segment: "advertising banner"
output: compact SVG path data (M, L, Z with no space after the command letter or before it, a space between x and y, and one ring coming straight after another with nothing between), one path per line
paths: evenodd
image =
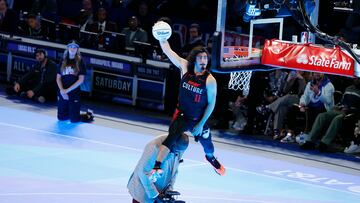
M102 72L94 70L93 75L93 90L112 95L120 95L130 97L132 97L133 89L133 78L122 76L116 74L112 74L104 72Z
M355 64L353 58L344 52L339 47L335 48L327 48L316 46L309 44L300 44L287 42L276 40L266 40L261 59L262 64L271 66L278 67L308 71L320 72L328 74L333 74L352 77L354 76L354 68Z
M16 56L13 56L12 59L12 64L10 81L12 81L16 80L23 75L33 69L35 65L38 62L34 59L25 57Z
M22 44L23 43L8 42L7 44L7 48L9 52L17 53L31 56L31 57L35 58L34 55L35 49L38 48L38 47L34 45ZM45 49L47 53L49 58L55 59L56 57L56 51L54 50L42 47L40 47Z

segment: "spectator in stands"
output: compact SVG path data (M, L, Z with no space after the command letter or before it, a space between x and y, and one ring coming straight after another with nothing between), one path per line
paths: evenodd
M41 27L40 19L34 14L28 14L26 18L26 22L27 26L24 31L24 35L34 38L41 39L46 37L47 36L46 33L44 33Z
M333 85L329 79L322 73L313 73L312 80L308 82L305 88L304 93L301 97L299 107L301 112L305 112L306 116L306 124L304 132L307 133L311 130L314 121L318 114L326 111L330 111L334 105L334 92L335 90Z
M57 87L56 86L56 66L55 62L48 58L45 50L40 48L35 50L35 57L37 62L35 66L31 71L27 73L17 81L15 82L13 87L10 87L6 89L7 94L11 95L16 94L27 98L36 100L42 103L48 100L55 100Z
M160 177L150 179L148 174L152 169L155 161L160 147L165 139L167 135L157 137L151 141L147 144L141 157L137 164L135 169L131 176L127 185L129 192L133 199L133 203L162 202L161 197L165 191L172 191L178 171L178 167L182 160L181 161L182 156L189 144L189 140L188 135L182 134L177 141L173 146L170 153L167 156L162 163L163 173Z
M238 96L235 102L230 102L229 105L230 109L235 117L235 119L233 123L232 123L230 127L233 129L240 131L243 130L247 123L247 108L244 104L245 97L241 96Z
M346 89L342 99L341 105L336 107L328 112L321 113L317 116L313 126L308 136L307 135L307 140L304 144L300 146L303 149L315 149L315 142L321 138L318 148L320 152L326 152L329 146L334 139L341 128L343 119L346 115L353 114L359 114L360 110L360 79L355 77L353 84ZM321 134L326 131L326 134Z
M179 34L180 33L173 32L171 36L168 40L171 45L172 45L172 49L176 52L180 51L181 47L181 38ZM163 21L167 23L172 27L173 26L172 21L169 17L162 17L157 21ZM151 38L155 40L157 39L153 38Z
M8 9L7 1L5 0L0 0L0 31L3 31L8 33L13 34L17 31L18 20L18 16L17 15L12 9Z
M286 80L288 73L283 69L276 69L276 70L269 73L269 85L268 94L266 99L270 102L274 101L279 97L283 96L283 92L286 81Z
M125 42L126 49L131 51L135 49L133 41L147 42L148 40L147 32L141 28L139 27L138 20L136 16L132 16L129 20L128 25L128 27L124 28L121 33L125 34L126 41Z
M349 146L344 149L344 153L352 154L355 153L360 153L360 120L358 120L356 124L356 126L354 130L354 136L352 137L352 141L351 141Z
M38 14L40 13L42 17L55 21L57 20L58 16L57 17L58 11L58 7L57 0L34 0L32 5L31 12L31 13Z
M79 22L77 23L81 26L80 27L81 30L85 30L87 25L90 24L92 24L94 20L93 19L93 12L92 1L90 0L83 0L82 3L82 10L81 8L78 20Z
M156 17L149 12L149 7L146 1L141 1L138 3L137 14L138 18L140 27L142 27L147 33L151 33L152 29L152 27L155 21L156 21Z
M97 12L97 21L94 22L90 24L88 24L86 30L90 31L91 32L99 33L99 34L104 32L105 31L117 32L117 25L113 22L107 20L107 12L105 8L101 7L100 7Z
M264 100L264 93L269 84L269 81L268 72L255 71L254 73L253 71L250 81L250 87L248 95L244 98L244 101L248 107L247 114L247 123L244 129L241 133L244 134L253 134L254 132L254 123L256 115L256 107L262 104Z
M187 56L190 51L195 47L200 46L205 46L205 44L202 39L202 35L201 31L200 26L199 24L194 23L192 24L191 24L188 30L189 30L189 38L188 43L184 45L181 52L183 56Z
M134 15L132 11L126 8L126 6L124 6L124 2L120 0L112 0L112 2L111 6L108 10L108 18L109 20L114 22L117 23L119 30L121 30L127 26L129 18Z
M284 137L279 134L284 127L284 120L286 116L289 109L295 104L299 103L300 96L304 93L306 83L301 71L291 71L286 77L286 81L282 89L281 94L285 95L280 97L273 102L268 105L264 105L259 107L257 107L257 111L264 114L270 111L274 114L274 123L273 130L274 134L273 138L276 139ZM283 142L287 141L284 138Z

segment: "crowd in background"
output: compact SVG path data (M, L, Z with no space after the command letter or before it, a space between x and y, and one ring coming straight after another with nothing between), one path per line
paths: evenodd
M278 69L270 72L253 72L250 82L250 88L248 93L236 92L227 93L227 95L222 94L221 98L233 98L229 103L228 108L224 108L225 102L221 102L222 108L215 113L215 117L219 118L215 128L224 129L230 128L242 135L262 134L284 143L298 143L301 149L308 150L312 150L317 149L321 152L327 152L337 150L349 146L343 150L347 153L358 153L360 150L360 138L355 129L360 117L360 79L326 75L322 73L313 73L291 70Z

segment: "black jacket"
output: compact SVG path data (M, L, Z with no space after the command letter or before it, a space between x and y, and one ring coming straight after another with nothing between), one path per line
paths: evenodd
M36 84L35 86L32 90L35 94L36 95L41 92L45 89L53 88L56 89L56 76L57 72L56 63L48 58L48 60L46 64L43 68L41 68L41 64L37 63L34 69L27 73L22 77L20 79L18 82L21 86L25 84L30 80L34 81Z

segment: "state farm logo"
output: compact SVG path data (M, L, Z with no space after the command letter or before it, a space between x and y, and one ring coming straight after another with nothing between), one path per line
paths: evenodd
M304 64L308 64L308 58L306 54L301 54L296 60L297 63Z
M346 70L350 70L352 63L350 62L345 61L341 60L341 61L336 58L337 57L332 57L331 59L323 57L312 55L309 58L306 54L302 54L297 57L296 62L300 64L316 66L321 67L339 69Z

